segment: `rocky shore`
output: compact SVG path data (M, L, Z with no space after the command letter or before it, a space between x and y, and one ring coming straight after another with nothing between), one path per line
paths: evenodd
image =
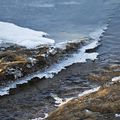
M49 46L45 46L35 49L27 49L23 47L16 45L11 46L6 48L1 48L0 55L0 85L2 85L2 86L11 81L13 81L28 75L37 71L38 71L42 70L51 65L54 63L58 62L58 61L66 56L67 56L78 50L78 49L86 44L87 44L87 38L83 39L80 40L76 42L72 42L64 43L55 47Z
M61 71L56 75L52 78L45 78L33 77L29 83L20 85L18 83L16 88L9 90L10 95L0 97L0 116L2 120L8 120L6 119L15 120L34 120L34 118L38 120L44 119L44 112L47 117L47 113L49 114L46 120L120 120L120 93L119 95L120 89L120 63L111 63L103 64L99 59L94 61L89 60L85 63L74 64ZM18 46L10 47L5 49L1 48L0 57L0 85L3 86L8 83L12 81L16 81L18 79L28 75L37 71L43 70L62 59L70 55L75 52L80 48L88 44L87 38L76 42L69 42L65 44L60 44L54 47L45 47L34 49L26 49L22 47ZM99 44L94 46L88 47L85 52L90 53L96 52ZM61 106L57 108L55 102L56 98L53 97L56 97L59 102L65 102ZM68 98L75 97L70 100L67 103L64 98L67 96ZM62 98L57 97L59 96Z
M82 96L75 99L71 100L67 103L59 107L58 109L51 113L50 114L48 118L45 120L119 120L120 118L119 116L120 112L120 65L118 64L111 64L113 65L108 65L104 67L100 70L100 69L95 72L90 73L87 77L88 79L93 81L99 84L100 85L100 89L99 87L98 91L85 95Z
M98 59L94 61L87 61L87 63L75 64L68 66L66 70L62 70L59 74L54 77L50 79L44 78L41 79L37 77L32 78L30 83L19 85L16 86L18 87L9 91L10 95L6 96L0 96L0 115L3 120L9 119L14 120L35 120L32 118L40 119L44 118L44 112L49 113L49 116L45 120L119 120L120 108L120 93L119 95L120 89L120 67L119 63L102 64ZM0 68L1 66L0 73L0 85L2 86L10 81L14 81L36 71L44 69L76 51L81 47L89 43L84 39L79 42L70 42L64 45L62 44L55 47L44 47L42 48L29 50L18 46L15 49L9 48L1 50L0 58ZM56 109L54 98L54 92L61 96L67 95L72 98L73 94L79 95L65 103ZM98 47L97 45L95 48L87 49L86 52L89 53L95 52ZM93 84L93 90L88 91L90 86ZM78 88L79 82L80 86ZM97 86L97 89L94 88Z

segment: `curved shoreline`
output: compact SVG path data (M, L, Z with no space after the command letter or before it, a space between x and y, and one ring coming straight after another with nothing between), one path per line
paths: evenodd
M41 79L43 77L44 77L48 78L53 76L57 73L63 69L67 66L72 65L74 63L81 62L85 62L87 58L88 59L95 60L98 54L93 52L94 53L86 53L86 50L91 49L91 50L97 48L99 44L98 45L98 41L93 41L92 43L88 44L88 46L85 42L81 41L80 43L76 43L72 42L71 44L71 42L66 44L67 46L67 48L66 49L61 51L60 49L57 50L56 48L52 50L54 54L54 51L56 51L54 55L53 56L51 52L48 56L48 59L42 59L44 60L43 63L45 63L45 68L47 64L47 66L50 66L52 64L54 65L44 71L42 72L33 73L34 74L30 76L19 80L17 80L6 87L2 89L0 89L4 92L0 94L2 95L7 94L8 94L8 90L12 88L14 88L17 86L15 85L20 86L19 84L23 84L28 82L26 81L31 81L29 80L35 77L37 77ZM77 51L78 51L78 52L73 54L72 57L68 57L68 60L64 60L64 58L67 54L67 56L73 52L74 52ZM38 67L38 64L32 66L32 72L34 71L34 67L37 65ZM60 61L58 60L62 58L63 60L64 61ZM14 77L17 74L13 74ZM22 68L23 70L27 68ZM80 48L78 47L81 46L83 46ZM75 61L72 59L76 59ZM87 45L84 45L84 47L83 44L85 44ZM52 60L52 62L49 62L50 61ZM60 62L56 63L57 61ZM77 49L79 48L79 49L79 51ZM53 64L54 62L55 62L55 64ZM56 66L59 66L59 69L58 67ZM18 67L17 64L16 66ZM38 69L35 69L35 71L36 70ZM49 58L49 61L48 60ZM39 67L38 68L39 70ZM56 68L57 67L57 70Z

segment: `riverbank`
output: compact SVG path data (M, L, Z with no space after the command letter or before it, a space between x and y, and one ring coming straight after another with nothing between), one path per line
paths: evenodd
M58 109L51 113L47 119L48 120L79 120L77 119L86 120L116 120L120 119L119 115L120 113L120 93L119 95L120 89L120 66L119 64L115 64L113 65L109 65L103 68L95 73L91 73L88 77L90 81L91 80L101 84L97 90L92 92L81 96L75 99L71 100L65 104L59 107Z
M75 97L81 92L91 88L90 85L91 84L86 80L85 79L85 78L89 72L93 71L93 68L97 70L98 66L95 62L90 62L90 61L86 63L77 64L73 64L72 66L67 67L67 69L66 70L62 70L59 74L55 75L52 79L48 79L42 78L44 79L35 78L39 80L36 82L32 82L31 84L27 84L24 86L19 87L11 92L11 95L7 96L4 96L0 98L0 107L1 105L0 114L2 120L7 119L9 118L17 120L26 120L35 118L40 117L44 117L44 113L48 113L56 109L55 102L54 98L51 95L51 93L57 94L59 97L63 98L67 96L69 98L73 96ZM78 87L80 88L76 88L79 82L81 86ZM75 80L73 83L72 80ZM95 85L94 83L91 83L92 84ZM71 78L71 80L68 79ZM86 84L87 82L89 83L87 84ZM72 88L70 87L73 86ZM87 71L86 69L87 67ZM69 88L69 92L68 90Z

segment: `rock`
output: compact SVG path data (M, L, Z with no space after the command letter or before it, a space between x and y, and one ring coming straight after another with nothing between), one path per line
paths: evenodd
M77 99L75 99L62 106L50 114L47 120L85 120L87 119L98 120L97 117L98 119L99 115L104 116L104 114L115 113L119 113L120 111L120 93L119 95L120 89L120 83L118 84L114 84L110 87L101 88L98 92L92 93L88 95L81 97ZM87 108L90 112L86 111ZM100 117L99 119L100 120Z
M66 49L64 50L53 47L43 47L35 49L26 49L22 47L18 46L11 47L9 48L6 47L4 51L0 51L0 79L1 85L2 81L12 81L25 76L32 73L37 71L40 70L44 69L54 63L55 63L70 53L70 54L79 48L84 42L82 40L78 43L71 42L67 44L66 45Z
M13 68L10 68L6 69L6 76L10 77L11 76L14 78L12 79L17 79L22 77L23 76L22 72L22 68L20 71L20 68L15 69Z
M87 78L87 79L91 80L95 82L100 82L98 83L103 84L108 81L113 77L118 76L120 76L120 65L116 64L112 64L114 65L110 65L106 67L105 67L101 70L95 73L94 72L89 74Z
M92 80L98 80L100 84L102 81L101 87L98 91L85 95L82 96L72 100L61 106L54 111L50 113L47 119L45 120L102 120L106 120L106 116L109 116L109 118L107 118L112 120L115 116L116 113L120 113L120 84L119 80L117 81L113 81L113 77L115 77L115 75L120 76L120 70L119 72L120 66L118 65L114 66L109 66L98 72L98 74L93 73L95 74L90 75ZM108 76L109 74L109 78ZM118 76L117 78L119 78Z

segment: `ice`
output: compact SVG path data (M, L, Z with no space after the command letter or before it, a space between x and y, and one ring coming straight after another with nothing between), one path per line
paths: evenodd
M120 76L112 78L112 82L120 82Z
M120 117L120 114L115 114L115 117Z
M70 57L67 58L63 60L58 63L54 64L45 71L36 73L37 74L30 75L29 77L25 78L24 78L21 80L16 81L13 83L8 85L7 87L0 89L0 95L3 95L3 92L9 94L9 89L12 88L16 88L16 85L19 84L27 83L29 81L33 78L36 77L43 78L43 77L47 78L51 78L55 76L54 75L59 73L61 70L66 69L66 67L71 65L75 63L82 63L86 62L87 59L93 60L97 59L98 53L94 52L96 53L88 53L84 52L89 48L90 48L91 45L92 48L96 47L96 44L94 44L94 40L93 42L86 46L82 47L79 51L80 52L75 53Z
M10 84L3 88L0 88L0 94L1 96L7 94L9 94L9 90L12 88L16 88L16 85L19 84L27 83L29 81L33 78L36 77L43 78L43 77L47 78L51 78L55 76L54 75L59 73L61 70L66 69L66 67L71 65L75 63L83 63L87 61L88 59L91 60L96 60L98 55L100 55L97 52L89 53L84 52L89 49L93 49L97 47L99 44L99 39L97 38L101 38L100 37L104 31L103 28L101 29L99 29L97 33L98 33L100 34L95 34L95 39L97 39L93 41L87 45L82 47L82 48L79 49L77 53L75 53L68 57L63 60L59 61L59 62L52 65L48 68L45 71L41 72L38 71L38 72L31 75L28 76L30 77L26 77L19 80L17 80L13 83ZM91 90L89 91L87 91L83 94L86 94L93 91L95 91L99 88Z
M55 94L51 93L51 97L55 100L55 104L59 105L60 104L63 102L63 99L59 97Z
M56 44L55 47L61 49L61 50L65 50L66 49L66 45L72 43L77 43L75 44L79 43L77 44L81 43L81 42L86 40L87 39L89 38L78 38L80 39L69 40L71 41L61 42Z
M64 98L64 99L57 96L59 95L51 93L51 97L55 100L55 106L58 107L62 106L63 105L74 98L75 97L68 98Z
M80 97L94 92L98 91L100 88L100 86L89 90L84 91L84 92L79 94L78 96Z
M55 100L55 106L59 107L65 104L71 100L75 98L75 97L66 98L62 98L58 97L58 95L51 93L51 97ZM100 85L99 87L96 87L89 90L87 90L79 94L78 97L81 97L88 94L98 91L100 89Z
M98 40L99 42L100 38L104 32L106 29L107 31L107 25L103 25L103 26L90 33L90 35L89 36L95 40Z
M48 116L48 114L46 113L44 113L44 117L43 118L41 117L33 119L30 120L45 120Z
M54 40L44 37L47 36L47 33L39 31L36 31L31 29L18 26L12 23L4 22L0 22L0 44L7 43L11 43L26 47L26 48L31 49L35 48L39 46L48 45L52 45L56 42Z

